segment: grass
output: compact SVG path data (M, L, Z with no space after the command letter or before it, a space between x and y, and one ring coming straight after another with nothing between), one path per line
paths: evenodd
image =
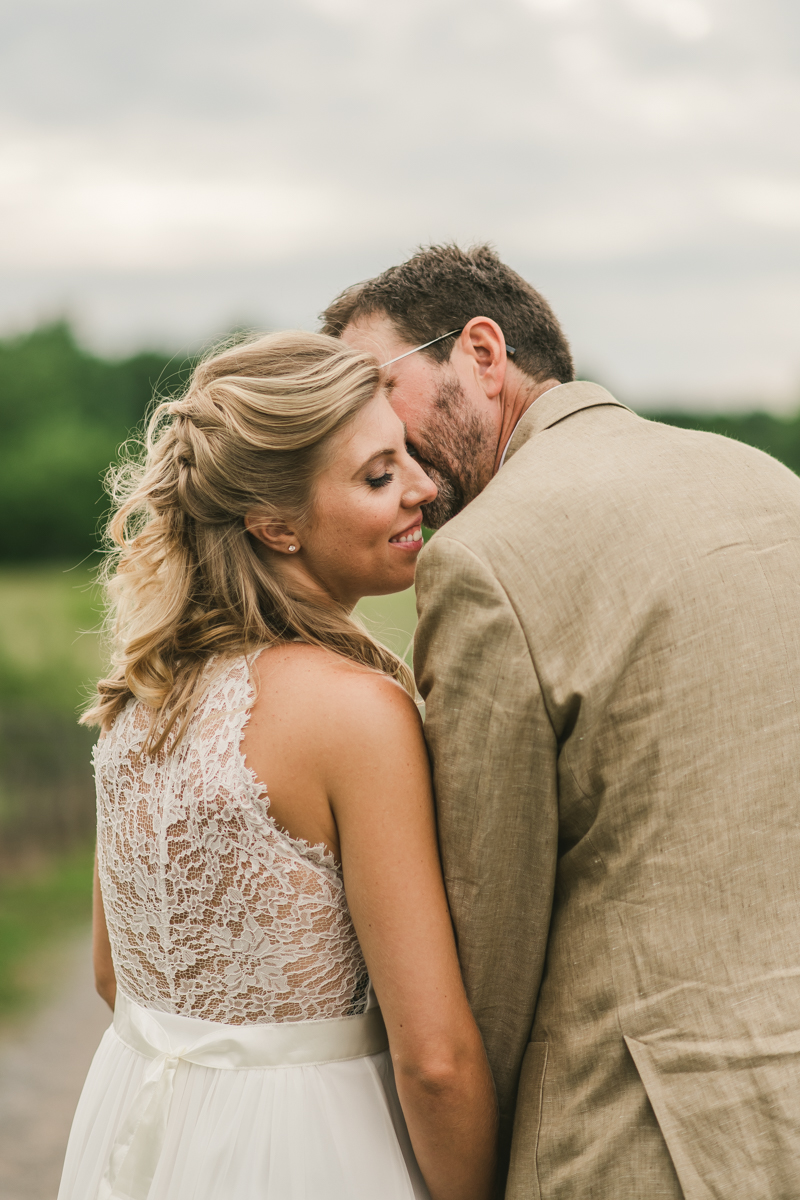
M99 598L88 566L45 565L0 568L0 706L25 704L63 713L75 713L101 669L100 642L97 630L100 621Z
M47 986L52 949L90 922L93 861L93 848L85 848L35 870L0 880L0 1019L13 1017L28 1007Z
M0 835L5 843L0 884L0 1020L4 1021L26 1011L39 995L46 994L60 946L90 922L93 849L86 846L91 797L90 737L78 729L75 717L100 669L100 643L96 631L100 616L90 568L39 564L0 569ZM70 806L78 803L87 809L85 821L69 834ZM77 780L81 796L73 798Z
M411 659L411 644L417 620L414 587L403 592L379 597L368 597L359 602L357 610L372 633L390 649L410 663Z

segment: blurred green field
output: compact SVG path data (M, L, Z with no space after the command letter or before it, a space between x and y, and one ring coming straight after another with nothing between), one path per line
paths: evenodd
M91 896L94 852L91 843L83 847L6 877L0 877L0 1022L26 1010L48 989L52 951L58 947L77 930L87 929L91 918Z
M87 566L69 569L61 565L39 564L0 569L0 1018L7 1018L28 1008L47 984L49 953L76 930L89 924L91 906L93 790L90 759L92 734L77 727L76 714L100 668L98 595Z
M94 734L77 725L77 716L100 666L97 596L88 567L69 570L61 565L36 565L0 569L0 876L21 865L76 848L90 837L94 811L90 758Z
M0 569L0 876L31 861L78 847L90 836L93 825L93 791L90 758L93 733L77 725L77 714L89 693L100 666L98 597L87 566L69 570L60 565L36 565Z
M359 602L357 611L372 634L402 658L411 663L412 640L417 621L414 588L388 596L366 598Z
M99 672L101 660L98 628L100 620L99 596L88 565L71 568L57 564L38 565L0 568L0 706L34 705L73 716Z

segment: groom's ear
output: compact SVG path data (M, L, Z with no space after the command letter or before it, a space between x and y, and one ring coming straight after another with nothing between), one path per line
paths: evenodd
M505 338L502 330L496 322L488 317L479 316L472 319L464 326L457 343L457 348L471 363L477 381L489 399L495 399L501 392L505 379L507 363L507 355Z

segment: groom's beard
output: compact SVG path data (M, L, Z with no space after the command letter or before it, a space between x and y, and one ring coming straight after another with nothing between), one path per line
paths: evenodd
M463 388L456 380L445 380L441 384L434 399L434 405L424 431L424 443L417 447L422 459L421 465L438 489L437 498L422 509L425 526L437 530L459 512L482 491L491 477L496 448L492 443L492 432L489 424L469 408Z

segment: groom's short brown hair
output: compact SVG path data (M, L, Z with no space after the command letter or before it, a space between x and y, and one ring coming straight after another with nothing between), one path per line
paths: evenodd
M506 342L516 350L512 361L538 383L554 377L563 383L573 380L574 371L570 347L549 304L528 282L501 261L489 245L480 245L464 251L453 243L420 249L412 258L374 278L347 288L321 313L324 333L339 337L351 322L377 314L387 315L403 339L412 345L427 342L453 329L460 329L475 316L489 316L503 329ZM447 339L423 351L439 363L448 360L454 343Z

